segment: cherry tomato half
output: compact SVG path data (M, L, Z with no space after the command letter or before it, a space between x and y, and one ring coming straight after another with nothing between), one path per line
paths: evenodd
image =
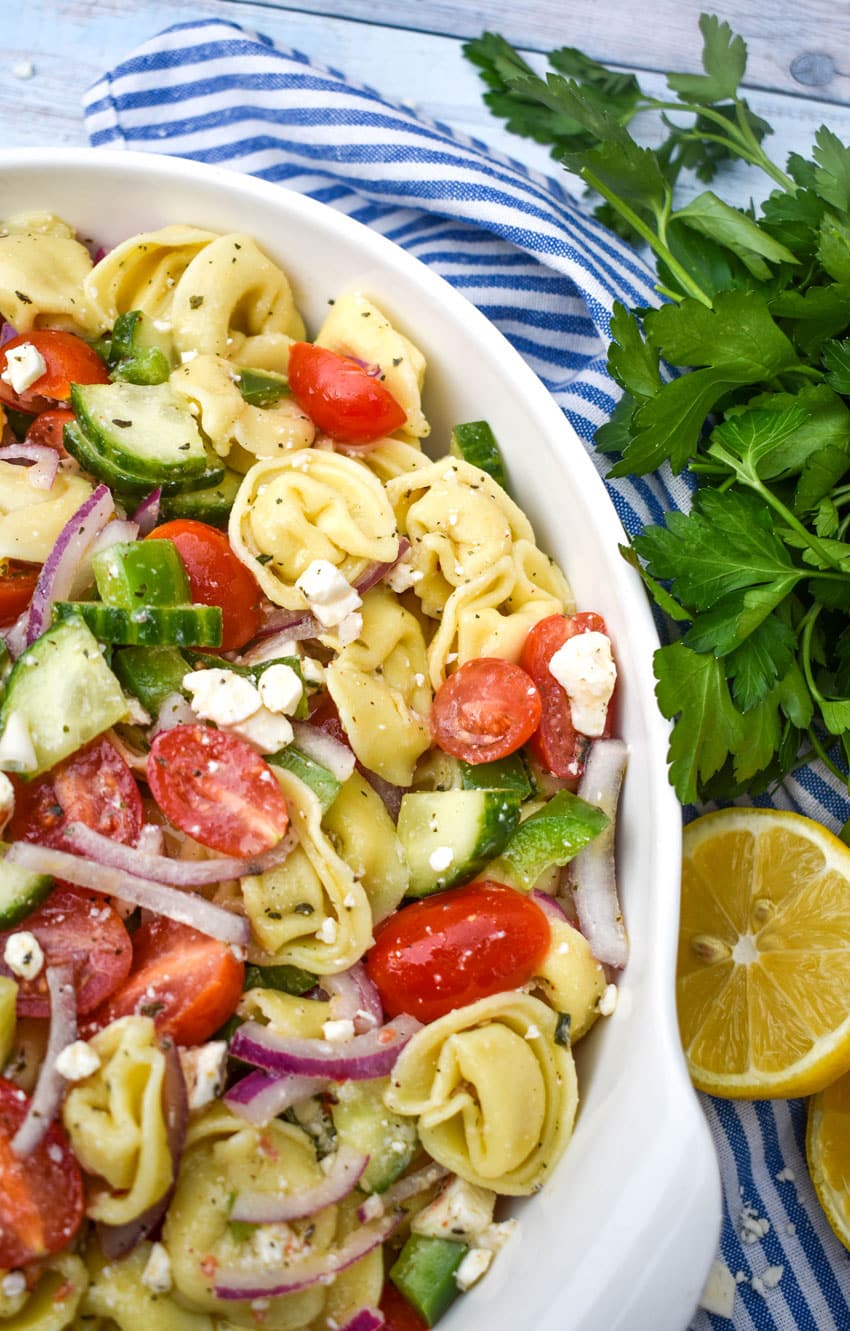
M218 606L222 609L223 634L220 651L239 650L257 634L263 621L260 605L262 592L252 573L236 556L225 533L194 519L176 519L159 526L149 533L148 539L168 539L174 543L186 569L193 602L205 605Z
M79 1228L83 1217L85 1200L81 1173L64 1131L58 1123L51 1125L38 1147L23 1160L12 1154L11 1143L27 1112L30 1099L10 1081L0 1077L0 1270L14 1269L67 1247Z
M18 1016L46 1018L51 1014L46 981L46 966L68 964L73 968L78 1011L83 1014L93 1010L125 979L131 967L132 949L130 938L120 918L108 901L84 890L58 884L43 904L21 922L14 930L0 933L0 973L18 981L17 1010ZM10 933L27 931L36 937L45 955L45 966L34 980L26 980L14 976L2 959Z
M432 736L435 744L445 752L473 765L505 757L521 747L538 728L542 710L540 697L533 681L522 668L504 659L483 657L466 662L440 686L434 699L431 718Z
M32 782L15 782L15 807L9 830L9 839L31 841L67 851L71 849L62 834L69 822L81 822L110 839L129 845L135 844L143 825L144 813L141 797L133 775L123 757L106 738L101 737L60 763L48 773Z
M94 349L74 334L59 330L35 330L11 339L0 348L0 376L6 370L8 353L16 347L29 344L34 346L45 362L46 370L30 387L19 394L0 377L0 399L18 410L35 413L47 410L57 401L68 401L72 383L107 383L109 379L107 367Z
M297 342L290 347L288 366L289 385L295 400L321 430L337 441L353 444L367 444L400 428L407 419L405 411L379 379L371 375L354 359L309 343Z
M54 449L62 455L67 457L63 437L64 427L75 419L73 411L62 408L57 408L43 411L34 419L26 434L26 442L46 445Z
M547 917L534 901L506 885L484 881L453 889L404 908L381 923L375 930L375 944L365 957L368 973L377 987L389 1018L406 1012L427 1023L484 997L524 985L535 973L550 945L551 931Z
M40 571L40 566L3 558L0 562L0 625L10 625L26 607L31 599Z
M119 1017L135 1014L150 1015L159 1034L183 1046L198 1045L209 1039L233 1013L241 996L244 978L244 964L235 958L230 947L187 926L158 916L142 925L133 936L133 961L131 974L103 1005L90 1015L85 1028L87 1037Z
M289 820L285 799L272 769L248 742L233 734L199 725L182 725L159 734L153 742L148 759L148 783L156 803L174 825L204 845L227 855L246 858L270 849L285 835Z
M407 1301L392 1283L388 1281L384 1285L379 1306L385 1318L384 1331L428 1331L428 1324L422 1317Z
M578 778L582 772L584 755L588 746L586 738L578 733L573 724L570 703L567 693L548 668L552 656L568 639L584 632L607 632L604 620L593 612L581 612L570 617L554 615L541 620L530 630L521 654L520 663L534 681L542 699L542 716L539 727L530 742L531 750L545 768L560 779ZM610 736L610 707L604 737Z

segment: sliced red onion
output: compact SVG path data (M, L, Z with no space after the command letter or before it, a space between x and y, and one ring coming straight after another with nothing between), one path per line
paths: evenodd
M371 1308L362 1308L341 1327L339 1331L378 1331L387 1325L384 1315L379 1309Z
M579 797L603 810L610 818L607 827L571 861L569 879L572 886L580 928L589 943L594 957L599 961L620 969L627 963L629 948L617 891L615 860L615 831L617 807L628 756L628 746L620 739L596 740L592 745L578 790Z
M243 1301L292 1293L319 1283L329 1283L343 1270L353 1265L385 1242L404 1220L404 1213L399 1211L352 1232L337 1249L319 1256L308 1256L301 1259L288 1261L284 1267L267 1271L248 1271L238 1268L219 1268L216 1273L215 1296L221 1299Z
M260 874L278 866L287 858L293 847L293 842L284 837L270 850L251 858L218 857L191 862L174 860L166 856L149 853L140 847L132 847L115 841L78 822L72 822L63 830L63 837L80 854L100 864L151 881L186 888L212 885L227 880Z
M101 1223L97 1227L101 1247L108 1260L116 1260L126 1255L153 1232L166 1212L175 1188L178 1170L184 1147L189 1113L187 1091L177 1048L169 1041L161 1046L165 1057L165 1072L161 1098L167 1142L172 1162L172 1182L161 1197L138 1216L121 1225L113 1226Z
M77 1033L77 1004L72 965L46 967L46 982L50 1000L50 1024L47 1046L34 1091L26 1116L12 1140L11 1147L13 1154L19 1158L26 1158L39 1146L59 1110L65 1085L65 1078L57 1071L56 1062L62 1050L75 1041Z
M329 1078L311 1078L289 1074L278 1076L262 1071L254 1071L236 1083L225 1093L224 1100L233 1113L258 1126L264 1126L287 1109L324 1091L329 1084Z
M407 554L410 548L410 542L408 538L400 537L397 554L394 560L387 562L371 564L354 584L355 590L362 596L383 580Z
M93 542L89 551L89 555L93 555L103 550L108 549L117 544L135 542L139 535L139 525L133 520L116 518L108 522L107 524Z
M162 491L161 485L150 492L141 502L132 515L132 520L138 524L139 532L142 537L147 535L155 528L159 521L159 514Z
M31 463L26 473L28 482L35 488L49 490L53 485L58 471L60 456L58 451L46 445L22 441L0 447L0 460L7 461L12 463L23 462Z
M421 1027L421 1022L406 1014L402 1014L385 1026L347 1041L336 1042L276 1035L267 1027L255 1022L246 1022L237 1029L231 1043L231 1055L254 1065L276 1073L294 1073L307 1076L321 1076L336 1080L364 1080L387 1075L392 1069L401 1050Z
M562 905L550 894L536 889L531 891L530 896L549 918L563 922L567 920L567 914Z
M283 633L288 640L293 641L314 638L327 631L310 613L301 610L291 611L277 607L273 607L267 611L264 624L253 640L255 644L274 634Z
M194 928L208 936L238 946L247 946L250 939L250 925L247 919L206 900L200 896L139 877L121 870L81 858L76 855L27 842L19 841L12 846L5 856L8 863L16 863L37 873L45 873L72 883L128 902Z
M370 978L362 962L358 962L347 971L321 978L321 987L330 999L330 1015L333 1020L348 1019L352 1021L357 1034L364 1034L382 1025L384 1018L382 1006L378 990Z
M0 325L0 345L1 347L19 335L17 331L8 321L3 321Z
M403 1202L429 1189L450 1176L450 1172L445 1166L432 1162L422 1169L399 1180L381 1194L372 1194L358 1209L358 1217L363 1223L375 1218L373 1209L378 1201L384 1213L392 1211Z
M53 601L66 599L70 592L76 572L93 540L100 532L114 511L114 502L108 487L99 484L76 511L62 529L42 569L31 600L26 627L24 646L30 646L50 626Z
M358 769L380 797L392 821L397 824L402 796L406 793L407 788L395 785L387 781L374 772L358 764Z
M330 771L337 781L344 782L351 776L355 766L355 757L351 749L333 736L308 722L294 721L293 726L294 743L300 750Z
M189 725L197 724L197 718L188 701L182 693L176 691L166 695L161 705L155 722L149 733L151 740L158 734L175 728L179 725L185 724Z
M368 362L352 354L345 353L345 358L357 364L369 377L378 378L382 375L383 371L380 364L373 362Z
M230 1214L232 1220L254 1224L275 1223L287 1223L313 1214L331 1205L336 1205L351 1193L366 1169L369 1158L344 1142L331 1157L322 1162L322 1167L328 1166L328 1172L319 1184L312 1188L291 1195L277 1191L273 1193L247 1190L238 1193L233 1203Z

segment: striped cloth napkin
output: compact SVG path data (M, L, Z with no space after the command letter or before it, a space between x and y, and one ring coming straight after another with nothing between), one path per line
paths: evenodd
M593 432L607 419L619 393L606 371L609 317L615 298L628 305L657 304L651 271L638 256L584 212L556 180L535 173L483 144L434 123L292 50L227 22L201 21L171 27L142 46L94 85L84 101L91 144L168 153L248 172L320 200L389 236L463 292L507 337L549 389L604 475L606 460L594 455ZM850 1261L820 1212L807 1175L804 1152L805 1104L801 1101L748 1104L702 1098L721 1164L725 1205L720 1257L738 1282L732 1321L704 1311L695 1312L690 1331L731 1327L747 1331L846 1331L850 1324ZM688 502L688 483L667 473L606 483L612 501L629 535ZM775 801L839 828L850 813L845 791L816 763L789 780Z

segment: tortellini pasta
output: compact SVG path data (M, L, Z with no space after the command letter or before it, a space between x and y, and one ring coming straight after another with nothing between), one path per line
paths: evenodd
M326 668L326 682L354 752L364 766L394 785L409 786L416 761L430 744L428 717L431 703L424 638L416 618L388 591L380 585L365 595L362 608L363 627L359 640L341 650Z
M9 462L0 461L0 559L10 558L35 563L44 563L63 527L92 491L91 485L80 476L60 471L50 489L38 489L28 480L26 469Z
M421 407L421 393L426 364L424 356L412 342L396 330L382 312L360 292L351 292L336 299L315 340L317 345L380 368L381 381L407 415L407 421L399 432L404 438L415 439L426 437L431 431Z
M88 1284L88 1275L85 1265L77 1255L66 1252L57 1254L48 1259L36 1281L34 1288L15 1295L6 1295L0 1292L0 1323L10 1331L64 1331L72 1325Z
M214 1321L208 1314L183 1308L168 1292L154 1292L142 1280L152 1251L152 1243L140 1242L124 1259L106 1261L98 1245L92 1244L87 1255L90 1282L81 1306L82 1328L89 1329L89 1318L100 1317L108 1320L121 1331L216 1331Z
M436 1020L412 1037L395 1064L385 1102L392 1111L415 1117L422 1145L433 1158L469 1182L508 1195L524 1195L536 1191L550 1174L569 1140L577 1107L577 1082L571 1052L555 1043L556 1014L541 1001L519 991L490 996Z
M172 1183L173 1173L163 1106L163 1086L166 1070L165 1055L157 1043L153 1020L147 1017L129 1016L113 1022L91 1039L91 1046L100 1059L101 1067L84 1081L72 1087L65 1100L63 1120L74 1150L82 1168L109 1186L95 1185L90 1192L87 1211L92 1218L114 1226L132 1220L161 1198Z
M245 401L236 381L233 365L218 355L199 355L172 373L170 382L176 392L197 406L199 423L217 455L226 459L234 447L243 449L255 459L277 457L283 452L309 447L315 437L315 426L291 398L285 397L276 405L265 408L253 406Z
M533 983L556 1012L568 1016L570 1020L570 1038L573 1043L588 1031L599 1014L599 1001L606 987L606 977L602 965L594 959L587 938L565 920L550 918L551 941L549 949L535 975Z
M175 288L194 257L215 238L215 233L184 225L170 225L155 231L137 234L110 250L95 266L85 283L84 289L87 299L101 310L105 326L111 327L119 314L140 309L153 319L165 319L170 312Z
M410 875L394 825L380 797L364 777L355 771L345 783L324 818L323 826L338 853L350 866L364 888L368 897L374 922L379 922L398 907L409 885Z
M280 458L259 462L247 472L230 515L229 534L233 549L251 569L270 600L290 610L308 610L307 598L295 583L313 561L322 559L334 565L348 582L354 584L372 562L393 562L399 545L393 512L380 482L351 458L323 450L299 449Z
M260 875L241 879L245 906L254 936L266 955L261 960L271 964L293 964L319 975L335 974L353 965L364 953L371 937L372 917L367 896L348 864L339 856L321 826L322 809L316 796L291 773L277 768L298 842L283 864Z
M400 439L386 438L369 448L352 454L360 464L364 465L384 483L405 474L428 466L431 460L418 446Z
M83 287L93 266L88 250L77 240L66 224L48 214L35 214L11 219L0 228L0 315L11 323L20 334L39 327L68 327L92 336L107 326L96 304L88 299Z
M322 1038L324 1023L332 1017L331 1002L320 999L310 999L266 988L254 988L245 992L237 1009L239 1016L247 1020L258 1020L269 1025L276 1033L301 1038Z

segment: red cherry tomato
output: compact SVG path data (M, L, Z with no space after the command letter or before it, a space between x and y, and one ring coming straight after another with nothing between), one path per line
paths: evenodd
M483 657L466 662L440 686L434 699L431 717L432 739L443 751L472 764L482 763L502 758L516 751L537 730L541 717L541 700L534 683L527 673L518 666L504 659Z
M263 621L260 605L262 592L252 573L234 554L226 534L201 522L190 519L177 519L156 527L149 535L148 539L168 539L173 541L184 564L188 577L193 603L221 607L223 624L222 651L239 650L258 633Z
M82 1223L85 1201L81 1172L60 1124L52 1124L38 1147L23 1160L12 1154L11 1143L27 1112L30 1098L9 1081L0 1077L0 1270L15 1269L59 1251L70 1243Z
M581 774L588 741L574 729L568 694L548 669L554 653L570 638L585 632L607 632L604 620L593 612L582 612L570 617L554 615L541 620L530 630L520 657L521 664L534 681L542 698L543 708L540 726L530 742L532 752L546 769L561 779L578 778ZM609 737L611 710L609 706L605 737Z
M56 401L68 401L72 383L107 383L109 379L107 367L96 351L75 334L59 330L36 330L11 339L0 348L0 376L6 370L8 353L16 347L27 344L33 345L45 361L46 370L30 387L19 394L0 377L0 400L21 411L36 413L49 409Z
M550 945L551 930L547 917L534 901L506 885L484 880L445 892L403 908L376 927L374 947L366 954L366 966L389 1018L406 1012L427 1023L484 997L524 985L535 973Z
M241 996L244 979L244 964L236 960L230 947L187 926L158 916L143 925L133 934L133 961L131 974L101 1007L91 1014L85 1028L87 1037L119 1017L135 1014L150 1015L159 1034L183 1046L198 1045L209 1039L232 1015Z
M10 625L28 605L33 593L40 571L40 566L3 558L0 562L0 625Z
M354 359L306 342L296 342L290 348L288 366L289 386L296 401L321 430L337 441L353 444L370 443L400 428L407 419L405 411L379 379L371 375Z
M84 890L58 884L43 904L21 922L14 930L0 933L0 975L13 976L3 959L7 939L15 932L26 931L35 936L44 952L46 965L33 981L14 976L18 983L17 1012L19 1016L48 1018L50 1011L45 972L48 965L70 964L73 968L78 1012L85 1013L92 1011L127 977L132 959L132 948L130 938L118 914L106 900Z
M379 1306L385 1318L384 1331L428 1331L428 1324L416 1310L412 1307L391 1282L387 1281L384 1286Z
M135 844L143 825L144 813L141 797L133 775L123 757L107 739L101 737L63 761L42 777L30 782L16 781L15 807L8 834L10 840L29 840L64 850L71 849L62 834L69 822L81 822L105 836L128 845Z
M272 769L249 743L235 735L200 725L180 725L155 737L148 759L148 782L155 801L174 825L204 845L227 855L243 857L256 855L272 848L285 835L289 820L285 799Z
M68 409L57 408L43 411L34 419L26 434L26 442L46 445L54 449L62 455L68 456L64 446L63 436L64 426L75 420L74 413Z

